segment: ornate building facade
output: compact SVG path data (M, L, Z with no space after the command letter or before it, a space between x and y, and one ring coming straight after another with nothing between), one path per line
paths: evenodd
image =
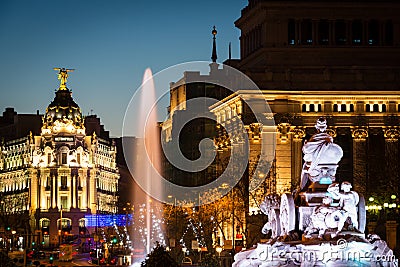
M241 31L240 42L241 59L226 61L249 76L261 89L274 115L277 133L275 162L259 198L268 193L292 191L297 188L302 165L302 143L315 132L314 123L319 116L326 116L330 127L329 132L344 149L344 157L338 170L337 176L339 181L348 180L354 183L355 190L367 196L385 193L385 197L393 195L399 196L399 124L400 100L399 96L400 84L400 21L397 15L400 10L400 4L394 1L292 1L250 0L235 24ZM228 118L225 113L233 112L231 103L240 103L243 97L252 97L244 89L240 96L235 96L214 106L213 111L219 118ZM259 127L257 139L266 131Z
M240 70L251 78L262 91L274 117L276 136L276 150L270 172L257 174L266 179L255 192L249 192L247 201L250 214L259 213L259 204L267 194L290 192L298 189L302 165L302 145L315 131L315 121L322 116L326 117L329 127L327 131L344 150L344 156L337 171L336 177L339 182L346 180L352 182L356 191L362 194L383 206L384 202L399 203L400 137L399 119L400 107L400 21L399 17L400 5L397 1L333 1L329 0L313 1L298 1L250 0L235 23L240 30L240 59L229 59L224 63ZM223 159L229 156L231 149L230 137L222 128L229 127L238 116L244 122L250 143L250 153L247 177L249 182L262 156L261 145L272 131L269 127L250 120L252 114L246 107L245 100L255 98L251 91L243 88L209 107L217 122L214 141L218 149L218 158ZM221 70L216 63L213 48L213 64L208 79ZM179 95L173 83L171 89L171 108ZM173 117L163 124L163 130L173 131ZM234 227L226 230L228 236L234 236ZM186 100L185 94L181 94L180 102Z
M104 213L116 213L117 209L119 172L116 163L116 148L114 142L98 137L95 132L87 134L82 113L78 105L73 100L71 92L66 86L69 69L58 69L61 82L53 101L47 108L43 120L40 135L35 136L31 134L22 138L6 141L1 145L0 164L0 187L2 212L12 217L24 213L29 219L29 229L23 229L28 233L37 233L35 239L38 243L43 241L45 246L58 244L64 240L66 236L75 235L85 235L89 233L86 227L85 215Z

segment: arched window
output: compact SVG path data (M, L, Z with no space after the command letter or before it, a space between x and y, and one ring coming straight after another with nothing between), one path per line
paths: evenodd
M370 112L371 110L370 104L366 104L366 112Z
M307 110L306 104L302 104L302 112L306 112Z
M79 227L85 227L86 226L86 222L85 218L81 218L80 220L79 218Z
M386 104L382 104L382 112L386 112Z
M334 112L338 112L338 105L336 104L333 105L333 110Z
M72 222L71 219L67 218L62 218L62 220L61 224L62 228L69 228L72 226ZM58 219L57 222L58 229L60 229L60 219Z
M318 104L318 112L322 112L322 105L320 104Z
M314 112L315 110L314 104L310 104L310 112Z
M347 111L346 108L347 110L346 104L341 104L341 112L346 112Z
M41 228L45 227L49 227L50 225L50 219L47 218L43 218L39 220L39 227Z
M350 104L350 112L354 112L354 104Z
M373 104L373 112L379 112L379 105L377 104Z

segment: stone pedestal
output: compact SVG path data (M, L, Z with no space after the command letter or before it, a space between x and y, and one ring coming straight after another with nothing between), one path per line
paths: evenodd
M390 249L391 247L392 251L396 246L396 238L397 232L396 230L398 225L396 221L387 221L385 225L386 225L386 241Z

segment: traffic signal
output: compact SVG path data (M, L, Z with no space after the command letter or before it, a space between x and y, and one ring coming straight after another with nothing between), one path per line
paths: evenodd
M34 242L32 242L32 246L35 246L36 243Z
M52 255L51 255L49 259L50 264L54 263L53 262L53 258L54 259Z
M114 244L118 242L116 241L118 241L116 237L115 236L112 240L112 244L113 242Z
M10 225L9 227L8 225L6 228L7 231L10 231L11 229Z

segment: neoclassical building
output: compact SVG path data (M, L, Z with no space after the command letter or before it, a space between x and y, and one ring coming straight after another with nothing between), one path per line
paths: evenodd
M302 145L315 131L314 126L316 119L321 116L327 117L330 132L344 149L344 157L341 162L336 177L340 180L350 180L354 185L355 190L369 196L385 195L385 201L390 201L387 197L393 195L399 196L399 155L400 69L400 20L398 15L400 4L395 1L333 1L329 0L315 1L296 1L250 0L235 23L240 30L240 59L225 61L248 75L262 91L274 115L277 132L275 163L262 193L291 191L297 188L302 165ZM230 96L213 107L212 111L220 118L228 118L225 113L233 112L232 107L242 104L240 98L252 96L244 89L240 94ZM253 125L249 134L257 139L262 136L262 125ZM226 124L229 120L221 120L221 124Z
M58 69L61 82L54 99L47 108L43 120L40 135L35 136L31 134L21 138L7 141L2 143L0 149L0 189L2 212L10 217L25 214L29 219L30 228L28 232L36 234L35 241L44 242L45 246L56 245L68 236L89 234L85 217L86 215L102 213L116 213L117 209L119 172L116 163L116 148L114 142L98 137L95 132L91 133L86 132L84 121L80 107L74 102L71 91L66 86L69 69ZM19 233L22 229L15 229Z
M298 189L303 162L302 145L315 131L315 121L323 115L328 120L328 132L345 151L336 174L338 182L347 180L353 184L353 189L374 200L367 203L378 206L388 202L399 203L400 189L399 183L400 177L399 127L400 97L400 3L391 0L379 1L288 0L284 1L266 0L250 0L235 23L240 30L240 59L228 59L224 63L238 69L250 77L259 87L272 111L276 127L276 149L272 167L268 173L256 174L266 178L264 182L255 192L249 192L247 201L250 214L259 213L259 205L266 194L290 192ZM232 147L230 137L223 128L234 124L238 117L243 121L250 140L250 153L247 177L250 183L263 152L260 147L271 129L254 121L249 120L251 113L246 107L245 101L255 97L247 87L232 94L218 98L218 102L209 107L217 122L213 135L219 159L228 158ZM186 94L186 87L171 83L171 107L189 98ZM215 63L214 49L208 82L223 69ZM163 130L173 134L173 115L163 125ZM228 238L234 236L235 229L226 229ZM196 93L203 97L207 91L200 91L200 86ZM192 75L200 74L185 73L183 80Z

